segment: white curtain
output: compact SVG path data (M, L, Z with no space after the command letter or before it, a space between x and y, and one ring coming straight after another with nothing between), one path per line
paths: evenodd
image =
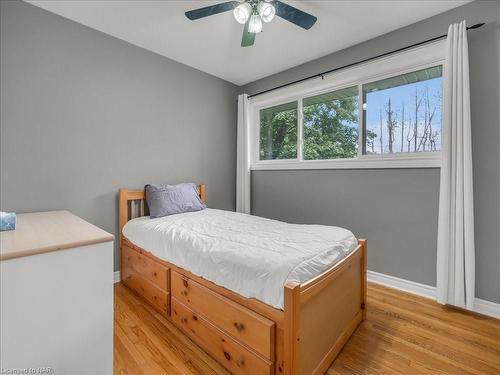
M238 96L238 110L237 133L237 172L236 195L236 211L243 213L250 214L250 152L250 148L249 143L250 139L249 128L249 99L247 94L242 94Z
M446 48L446 58L443 88L442 156L438 230L437 259L437 298L439 303L454 305L472 310L474 301L475 273L474 226L473 207L473 185L469 71L467 33L465 20L458 24L453 24L449 26Z

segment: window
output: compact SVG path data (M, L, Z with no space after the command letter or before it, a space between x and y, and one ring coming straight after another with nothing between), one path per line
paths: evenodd
M309 160L347 158L352 158L356 157L358 148L358 87L352 87L323 94L303 99L303 117L304 159Z
M330 74L319 80L306 81L252 98L250 104L250 127L252 136L250 141L251 169L257 169L404 168L439 167L441 160L442 81L445 44L441 41Z
M260 160L287 159L297 159L297 118L298 108L297 101L264 109L260 111Z
M364 109L364 139L363 148L364 154L405 153L433 151L439 151L441 144L441 88L442 66L438 66L392 77L363 85Z

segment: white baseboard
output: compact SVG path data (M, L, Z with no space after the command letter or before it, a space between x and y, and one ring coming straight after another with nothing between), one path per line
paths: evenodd
M368 270L367 273L368 281L372 282L393 288L424 297L436 300L436 288L434 287L403 279L380 273L373 271Z
M431 299L436 300L436 287L430 286L384 274L373 271L367 271L367 275L368 281L403 291ZM474 302L474 312L500 319L500 304L476 298Z
M478 313L500 319L500 304L476 298L474 302L474 311Z
M120 282L120 271L115 271L113 275L114 277L114 283L116 283Z

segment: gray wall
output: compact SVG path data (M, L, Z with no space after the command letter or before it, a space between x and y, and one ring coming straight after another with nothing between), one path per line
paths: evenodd
M252 176L252 202L254 214L300 223L319 223L344 226L353 230L357 236L368 238L370 270L434 286L436 282L436 248L439 182L439 169L396 169L389 170L253 171ZM500 303L500 154L499 147L500 137L499 90L500 82L499 61L500 35L499 26L500 1L477 1L355 46L247 85L239 90L249 94L297 79L446 33L449 24L465 19L469 25L480 22L488 22L483 28L469 32L469 38L475 198L476 267L476 297Z
M234 210L236 86L22 2L0 0L0 117L0 201L2 210L25 211L66 209L113 233L117 232L117 188L122 187L140 188L147 182L203 181L207 184L209 206ZM253 171L252 196L254 214L296 222L344 225L369 241L369 269L435 286L436 239L439 169L402 170ZM477 296L500 303L500 264L499 245L500 199L499 50L500 38L498 1L472 3L375 39L248 85L239 89L250 93L444 33L449 23L465 19L470 23L489 22L487 26L469 33L474 151ZM383 193L373 197L374 191Z
M234 210L235 194L235 152L236 86L214 77L170 60L20 1L0 1L1 47L0 51L1 83L1 209L19 212L66 209L112 233L117 234L117 192L120 187L141 188L148 182L198 181L207 183L207 198L210 206ZM115 256L115 270L119 263Z

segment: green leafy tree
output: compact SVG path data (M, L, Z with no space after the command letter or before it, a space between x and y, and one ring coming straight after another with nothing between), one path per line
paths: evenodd
M366 152L369 153L375 153L375 139L379 136L374 131L367 129L366 132Z
M304 103L303 111L304 117L304 159L309 160L345 158L352 158L357 155L358 139L357 123L358 119L358 108L357 97L351 96L343 98L308 104ZM295 159L297 155L297 109L296 102L262 110L260 118L260 160L279 159Z
M345 98L332 100L304 106L304 159L308 160L346 158L352 158L357 155L358 139L357 123L358 119L358 106L356 97L347 97Z
M278 108L274 107L261 111L260 142L260 160L279 159L293 159L297 157L297 109L295 103L295 108Z

